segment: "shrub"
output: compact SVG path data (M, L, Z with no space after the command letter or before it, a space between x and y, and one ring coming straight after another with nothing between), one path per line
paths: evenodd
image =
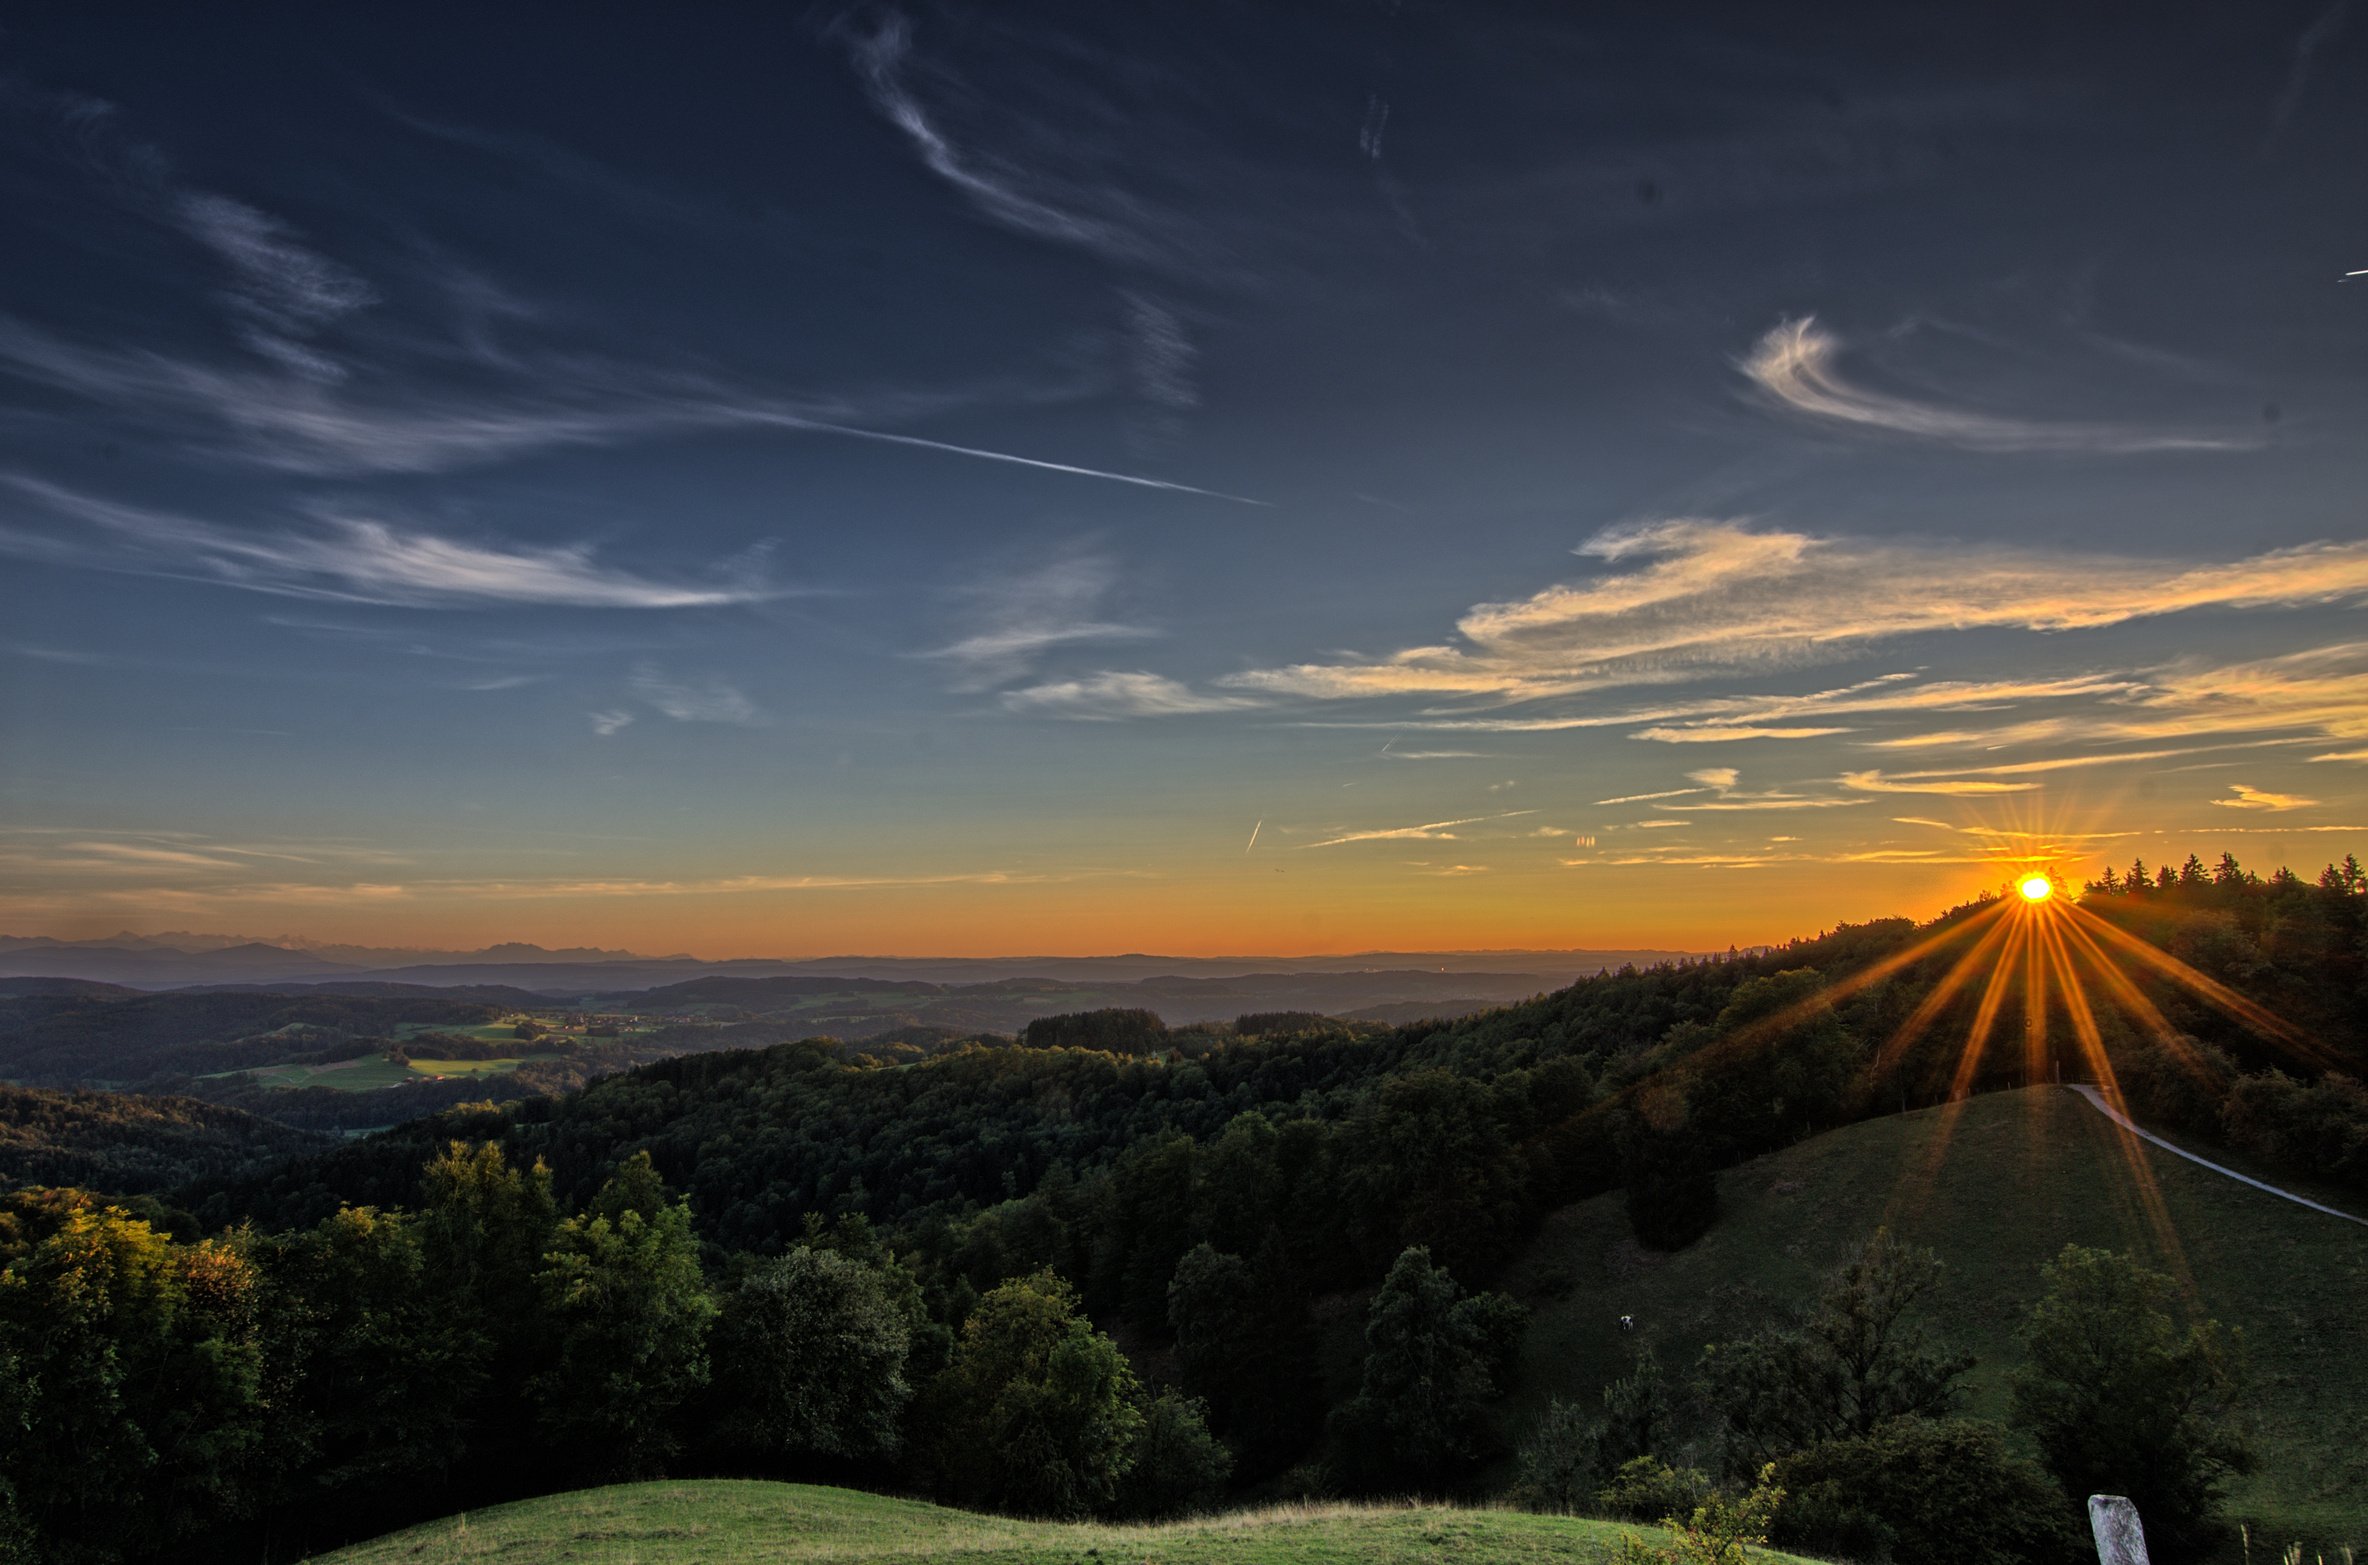
M1707 1476L1696 1468L1674 1468L1657 1457L1641 1456L1623 1464L1595 1495L1596 1505L1606 1513L1634 1520L1656 1520L1689 1512L1709 1499L1713 1490Z
M1684 1519L1673 1513L1662 1519L1672 1541L1660 1547L1649 1546L1632 1535L1624 1536L1615 1557L1616 1565L1748 1565L1747 1549L1766 1544L1770 1527L1786 1494L1776 1483L1774 1466L1762 1468L1750 1492L1734 1498L1713 1492L1693 1506Z
M1512 1500L1527 1510L1566 1514L1581 1509L1592 1499L1597 1469L1595 1454L1597 1430L1579 1404L1553 1399L1519 1451Z
M1976 1420L1899 1418L1865 1436L1826 1442L1783 1460L1778 1469L1789 1499L1775 1535L1781 1544L1864 1559L1949 1560L1954 1565L2070 1565L2082 1556L2078 1514L2036 1463L2010 1449L1997 1425Z

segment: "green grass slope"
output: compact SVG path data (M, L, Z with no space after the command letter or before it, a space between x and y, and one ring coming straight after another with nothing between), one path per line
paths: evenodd
M1044 1523L981 1515L846 1489L751 1481L710 1480L620 1485L541 1498L429 1523L320 1557L317 1565L459 1565L469 1562L587 1561L589 1565L720 1565L759 1561L833 1565L872 1561L989 1565L1336 1565L1450 1561L1593 1565L1613 1558L1621 1526L1493 1510L1317 1504L1279 1507L1148 1526ZM1796 1557L1770 1551L1754 1556L1776 1564Z
M1689 1371L1704 1343L1753 1329L1771 1304L1807 1299L1830 1268L1880 1224L1941 1254L1945 1267L1933 1324L1981 1360L1971 1377L1970 1413L2004 1419L2019 1322L2042 1289L2038 1269L2067 1243L2135 1250L2157 1267L2191 1279L2196 1306L2243 1332L2261 1466L2232 1489L2232 1512L2261 1540L2368 1546L2368 1229L2296 1206L2127 1137L2067 1089L2038 1088L1862 1123L1742 1165L1720 1176L1721 1218L1705 1239L1673 1256L1636 1247L1617 1194L1555 1213L1510 1281L1537 1304L1512 1424L1524 1431L1552 1395L1596 1405L1602 1385L1623 1373L1635 1340L1619 1333L1618 1316L1632 1314L1674 1374ZM2157 1190L2169 1237L2149 1218L2128 1158L2131 1147Z

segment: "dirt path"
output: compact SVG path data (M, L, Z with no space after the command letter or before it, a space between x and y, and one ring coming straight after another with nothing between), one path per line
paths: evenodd
M2098 1088L2084 1084L2068 1084L2102 1114L2127 1131L2177 1156L2247 1185L2328 1215L2368 1227L2368 1219L2313 1201L2295 1193L2250 1177L2199 1156L2139 1127L2107 1102Z

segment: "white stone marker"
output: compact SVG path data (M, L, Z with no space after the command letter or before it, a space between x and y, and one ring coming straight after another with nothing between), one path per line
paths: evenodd
M2088 1501L2089 1516L2100 1565L2151 1565L2138 1512L2130 1500L2122 1496L2092 1495Z

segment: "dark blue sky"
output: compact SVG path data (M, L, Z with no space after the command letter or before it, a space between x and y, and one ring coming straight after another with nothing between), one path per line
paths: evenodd
M1419 6L53 8L10 15L0 50L0 914L20 930L197 927L425 942L518 936L725 952L1726 943L1956 899L2018 853L2080 866L2228 846L2301 864L2353 846L2368 747L2367 448L2368 252L2368 20L2319 1L2207 8Z

